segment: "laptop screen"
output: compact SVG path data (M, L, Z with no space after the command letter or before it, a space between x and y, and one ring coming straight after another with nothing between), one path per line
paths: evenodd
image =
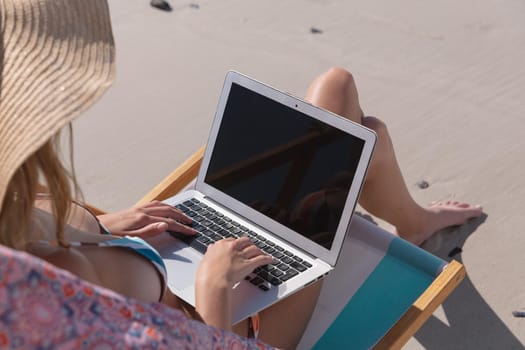
M205 177L204 182L233 198L277 221L294 231L330 250L365 141L306 115L301 112L233 83L230 92Z

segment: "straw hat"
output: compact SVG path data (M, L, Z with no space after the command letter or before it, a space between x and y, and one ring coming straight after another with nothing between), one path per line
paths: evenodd
M106 0L0 0L0 210L9 181L19 166L56 133L95 102L111 84L114 78L114 47L108 6Z

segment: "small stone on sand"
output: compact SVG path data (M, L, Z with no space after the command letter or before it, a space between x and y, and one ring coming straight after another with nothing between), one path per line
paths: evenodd
M169 3L164 0L151 0L150 3L150 5L161 10L170 12L171 10L172 12L172 8Z
M310 30L311 33L314 34L322 34L323 32L322 30L314 27L311 27Z
M518 317L521 318L525 317L525 311L513 311L512 313L514 317Z
M421 189L425 189L429 187L429 183L427 181L423 180L419 180L417 183L417 186Z

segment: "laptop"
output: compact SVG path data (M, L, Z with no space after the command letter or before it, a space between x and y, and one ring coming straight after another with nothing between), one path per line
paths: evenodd
M239 73L231 70L226 77L195 186L164 201L182 210L193 219L193 227L200 233L193 237L168 232L157 237L153 243L163 258L168 270L168 286L172 292L195 307L195 273L208 245L223 238L247 236L264 252L273 256L273 264L258 268L233 288L233 323L238 322L311 284L327 275L335 266L359 195L377 137L373 131Z

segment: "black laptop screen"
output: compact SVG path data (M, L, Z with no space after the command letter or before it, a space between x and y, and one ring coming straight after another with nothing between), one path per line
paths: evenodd
M250 207L268 216L330 250L335 233L362 150L364 141L306 115L297 110L255 93L237 84L233 84L229 96L204 181L210 185Z

